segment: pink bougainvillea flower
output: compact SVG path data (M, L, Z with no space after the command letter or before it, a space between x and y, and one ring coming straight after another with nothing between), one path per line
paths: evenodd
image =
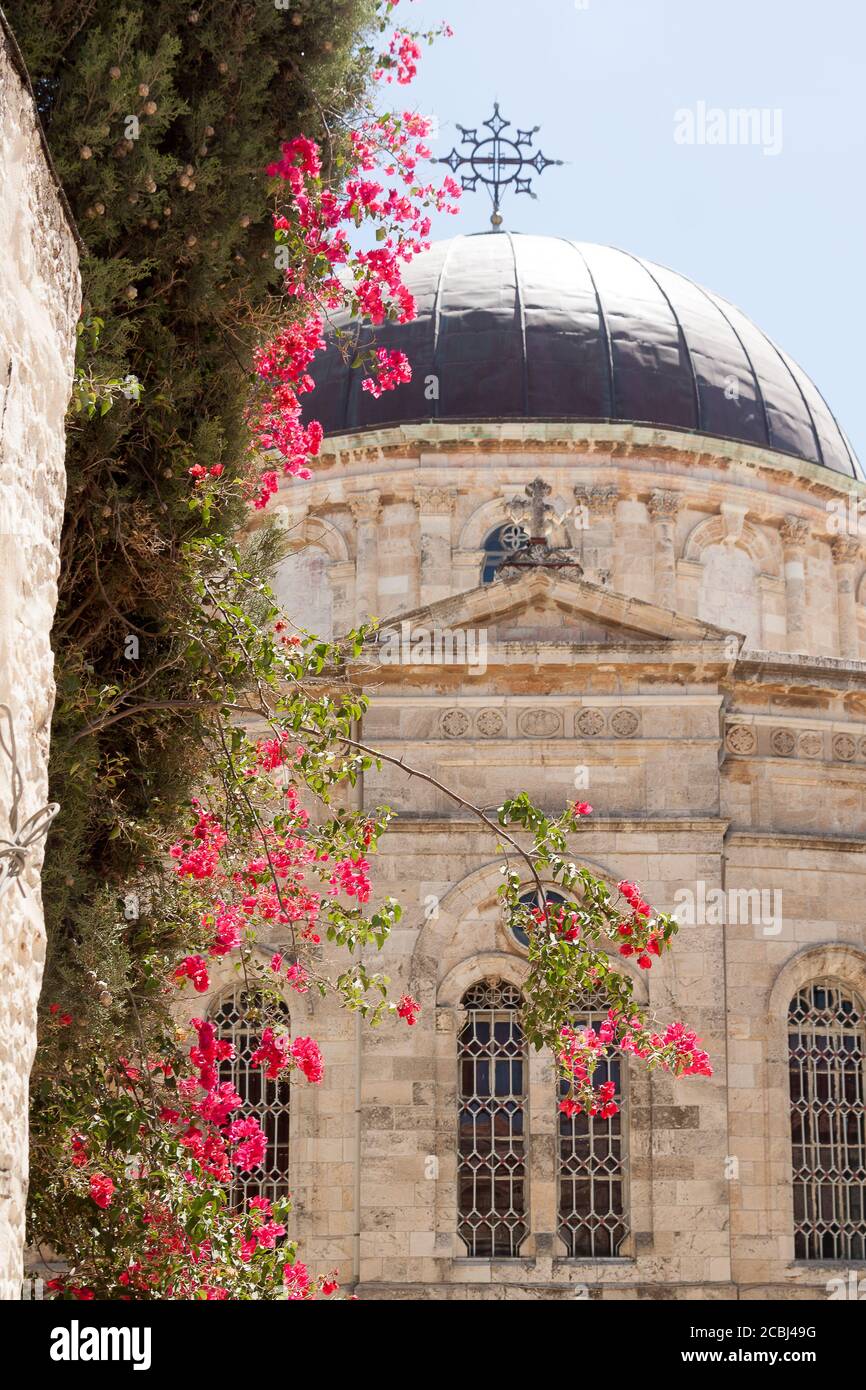
M283 1280L286 1290L288 1301L296 1301L306 1298L310 1290L310 1282L307 1267L302 1263L297 1261L293 1264L286 1264L283 1268Z
M95 1204L102 1209L108 1209L111 1205L114 1192L114 1183L111 1178L101 1173L95 1173L90 1180L90 1195Z
M317 1084L321 1082L324 1072L322 1056L318 1046L311 1037L298 1037L293 1040L291 1047L291 1055L295 1063L310 1083Z
M397 1003L397 1014L399 1018L404 1019L410 1027L416 1023L418 1015L420 1011L420 1004L410 994L404 994Z
M209 979L206 962L200 955L192 955L184 958L174 972L174 977L179 983L188 978L192 983L196 992L203 993L209 990Z

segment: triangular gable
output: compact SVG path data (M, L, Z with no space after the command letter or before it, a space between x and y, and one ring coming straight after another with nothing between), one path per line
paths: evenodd
M467 628L484 629L489 643L530 642L627 646L665 641L684 643L720 642L737 634L645 601L621 595L582 579L567 578L540 568L508 581L502 579L382 622L381 634L398 631L453 631Z

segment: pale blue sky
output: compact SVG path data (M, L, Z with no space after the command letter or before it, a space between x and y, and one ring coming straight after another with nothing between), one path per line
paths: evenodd
M403 93L415 108L438 117L441 131L433 153L445 155L460 137L454 125L479 126L491 113L494 98L515 127L542 126L536 141L545 154L568 161L534 181L539 200L507 195L503 207L506 228L612 244L670 266L735 302L811 374L864 462L866 458L866 393L863 388L863 335L866 318L863 219L866 142L866 4L861 0L564 0L403 0L395 15L421 29L445 18L456 34L424 51L418 79ZM757 146L683 145L674 141L675 111L705 107L781 110L782 149L773 157ZM434 238L487 228L490 204L481 192L464 196L460 217L435 219Z

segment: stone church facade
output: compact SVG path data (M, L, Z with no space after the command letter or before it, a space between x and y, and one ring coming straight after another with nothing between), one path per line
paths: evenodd
M372 1029L312 996L288 998L293 1031L313 1032L326 1054L325 1082L267 1100L280 1140L269 1177L291 1188L304 1259L320 1270L336 1267L362 1298L625 1298L746 1299L829 1297L834 1280L866 1276L866 926L866 556L859 528L864 476L829 409L808 378L736 309L670 272L611 250L544 238L486 234L436 246L411 269L420 319L384 338L408 351L416 375L405 396L373 402L331 351L315 399L328 436L312 481L289 481L276 499L291 551L277 580L288 613L300 626L335 635L376 613L383 630L344 677L373 700L358 737L450 788L456 797L387 763L365 774L355 805L391 805L399 815L373 864L376 890L399 898L405 915L385 948L382 969L423 1004L418 1025ZM497 843L471 813L520 790L554 813L577 797L595 808L574 844L577 858L612 885L626 877L682 922L673 950L635 988L660 1019L683 1018L712 1054L714 1077L676 1080L632 1065L616 1071L621 1116L588 1126L559 1118L552 1058L524 1052L517 1005L528 958L499 913ZM210 1001L243 1043L243 1020L227 973ZM430 657L422 636L446 636ZM543 511L528 519L527 488Z

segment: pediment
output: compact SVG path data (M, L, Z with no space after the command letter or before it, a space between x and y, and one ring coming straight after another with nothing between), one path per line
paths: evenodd
M398 632L449 631L484 629L488 644L533 643L622 647L670 642L690 644L710 642L715 644L739 635L648 602L616 593L583 579L568 578L539 568L509 581L501 579L381 623L381 639Z

